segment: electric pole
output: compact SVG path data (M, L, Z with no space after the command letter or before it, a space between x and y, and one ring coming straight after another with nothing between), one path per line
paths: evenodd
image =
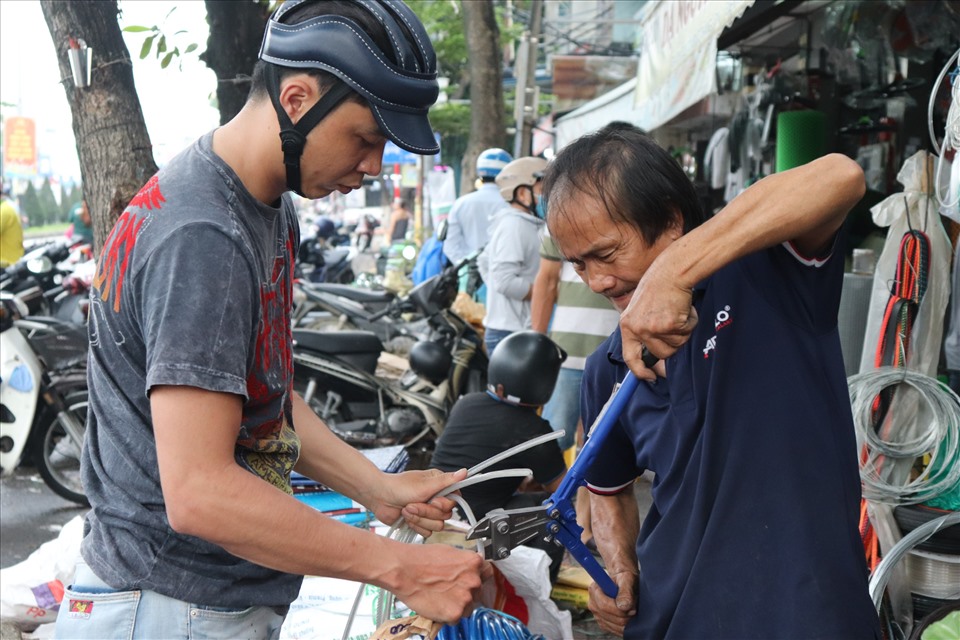
M513 157L518 158L530 154L532 146L532 131L537 119L539 89L536 83L536 70L540 38L542 27L542 10L543 0L531 0L529 29L522 36L514 69L516 84L515 112L516 130Z

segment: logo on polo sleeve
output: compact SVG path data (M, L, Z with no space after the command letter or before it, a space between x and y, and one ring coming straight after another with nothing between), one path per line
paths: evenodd
M731 307L726 304L722 309L717 312L714 320L715 334L707 340L703 349L703 358L707 360L710 356L710 352L714 350L716 346L717 334L721 330L729 326L732 322Z

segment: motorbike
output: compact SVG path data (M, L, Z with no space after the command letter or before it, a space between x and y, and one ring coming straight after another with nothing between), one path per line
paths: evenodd
M349 236L337 232L331 221L324 220L329 223L329 227L314 225L313 233L304 236L301 240L298 253L297 267L301 277L316 283L326 282L330 283L351 284L355 278L352 264L358 250L350 246Z
M0 475L11 475L23 459L31 458L44 481L58 495L82 505L88 504L80 479L80 454L82 449L88 400L86 375L88 340L85 326L64 322L50 317L30 316L26 304L14 293L2 291L0 295Z
M356 246L359 252L363 253L370 249L375 231L380 225L380 221L374 216L370 214L363 214L358 222L354 231Z
M430 326L420 308L405 297L382 288L375 289L337 284L300 282L295 287L294 296L293 327L328 331L361 330L374 332L380 339L389 353L405 356L416 341L427 338L430 331ZM448 262L440 272L446 281L456 277L456 269L461 268L472 276L467 279L467 291L470 296L482 283L477 266L480 251L462 260L460 267L455 267ZM390 312L384 313L389 308Z
M60 241L55 241L33 249L17 262L4 268L0 274L0 290L17 294L26 305L30 314L51 317L70 323L81 324L86 321L89 305L88 296L94 273L95 265L89 245L83 244L73 245Z
M368 317L372 323L385 316L397 318L409 310L420 314L428 327L424 337L412 347L400 375L387 376L380 365L385 345L376 333L361 330L332 332L301 329L293 329L294 346L293 351L295 386L317 415L343 440L361 448L403 444L414 459L430 451L455 401L463 394L484 390L486 386L487 359L480 336L473 326L450 309L458 289L458 266L452 266L415 287L405 296L393 299L380 311Z

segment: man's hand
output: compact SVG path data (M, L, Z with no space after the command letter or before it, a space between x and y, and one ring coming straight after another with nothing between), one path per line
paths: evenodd
M449 486L464 479L466 475L466 469L455 472L445 473L435 469L422 471L410 471L398 474L389 474L383 490L383 496L372 505L371 509L379 520L387 524L393 524L401 515L410 527L420 535L427 537L433 532L442 530L444 521L452 516L452 511L455 504L450 498L433 497Z
M623 637L625 627L627 623L636 613L636 598L638 582L637 573L626 571L610 575L618 588L618 596L614 599L604 594L597 583L593 582L588 586L589 597L588 606L602 629L619 637Z
M692 302L692 290L678 285L669 274L671 270L661 267L670 252L666 250L650 267L638 284L627 307L621 315L620 324L622 339L622 349L625 362L639 379L654 380L657 375L665 375L662 363L657 371L647 368L642 361L643 347L647 348L657 358L664 360L675 353L689 338L697 324L698 316Z
M389 589L401 601L419 614L434 621L455 624L463 617L469 616L473 609L480 604L480 592L483 581L493 577L493 567L475 552L462 550L442 544L424 544L420 545L406 545L404 567L396 577L399 581Z

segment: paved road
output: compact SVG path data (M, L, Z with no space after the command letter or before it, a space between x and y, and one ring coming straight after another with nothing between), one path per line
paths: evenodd
M33 468L20 467L12 476L0 480L0 548L0 568L6 568L24 560L43 543L56 538L65 523L77 516L85 514L87 509L60 497L50 490Z

